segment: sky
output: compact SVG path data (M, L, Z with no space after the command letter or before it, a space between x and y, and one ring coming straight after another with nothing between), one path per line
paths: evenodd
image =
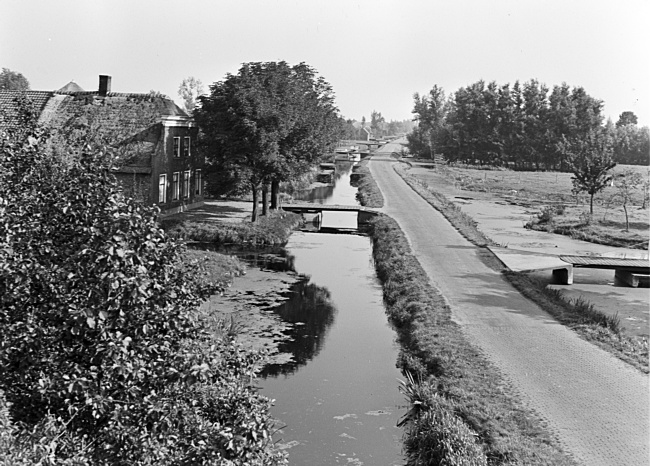
M99 75L111 75L113 92L161 92L180 102L177 92L182 79L192 76L201 80L207 93L209 85L237 72L243 62L284 60L290 64L307 63L332 85L341 115L349 119L369 118L373 110L381 112L386 121L412 119L413 93L426 93L436 84L448 95L479 80L496 81L499 85L535 79L551 88L564 82L573 87L582 86L591 97L604 101L604 116L615 122L623 111L634 111L641 125L650 125L650 0L277 0L0 0L0 66L24 74L34 90L56 90L72 80L86 90L97 90Z

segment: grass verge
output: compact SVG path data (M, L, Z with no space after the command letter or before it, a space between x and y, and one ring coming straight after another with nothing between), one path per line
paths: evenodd
M521 293L533 301L563 324L570 328L583 338L595 344L645 373L649 373L649 364L648 339L626 335L617 323L608 315L597 310L588 302L575 302L565 297L561 291L549 289L541 282L532 279L525 273L505 272L503 265L490 254L483 254L485 262L494 269L502 271L506 279ZM434 191L424 183L406 172L403 166L397 165L394 169L414 190L444 215L447 219L464 237L477 246L483 247L495 244L476 228L476 223L443 195Z
M358 181L354 182L358 188L357 199L361 205L368 207L377 208L383 208L384 200L380 190L374 179L371 175L368 166L367 167L369 159L367 158L359 163L355 168L355 173L358 177Z
M252 248L279 245L285 245L291 233L301 223L301 216L290 212L274 211L268 215L259 218L257 222L243 221L239 223L195 222L187 221L178 216L163 219L160 223L162 227L170 237L189 241L204 242L221 245L228 244L238 244L248 246Z

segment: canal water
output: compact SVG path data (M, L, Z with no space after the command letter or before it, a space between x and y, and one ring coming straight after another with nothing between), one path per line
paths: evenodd
M276 311L282 318L295 324L291 335L294 339L280 348L294 355L291 363L269 367L260 381L261 393L276 401L271 413L284 426L275 437L281 447L287 450L291 465L404 465L401 453L401 430L395 426L404 412L404 399L398 390L401 375L395 366L398 353L395 331L388 324L383 305L381 286L375 275L369 238L357 235L295 232L286 246L288 254L293 258L295 270L311 278L296 288L291 299ZM350 163L337 165L339 173L335 188L327 190L328 197L310 199L315 202L356 205L356 189L349 186ZM327 222L345 223L351 220L347 219L322 218L324 226L333 226Z

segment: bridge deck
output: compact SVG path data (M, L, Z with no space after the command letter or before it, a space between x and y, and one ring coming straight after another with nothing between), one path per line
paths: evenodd
M592 256L563 256L565 255L559 257L563 261L571 264L575 267L591 268L615 270L625 270L648 274L650 273L650 261L646 259L610 258L612 257Z
M378 210L362 206L340 205L330 205L306 203L293 203L291 204L283 204L282 209L286 211L299 212L317 212L330 211L353 212L357 212L378 213Z

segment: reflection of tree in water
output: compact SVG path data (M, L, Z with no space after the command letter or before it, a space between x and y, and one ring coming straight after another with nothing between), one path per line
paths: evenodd
M261 373L262 377L276 376L280 374L290 374L296 372L299 367L305 365L320 352L327 332L334 321L336 309L331 300L330 293L326 288L318 286L303 280L292 287L292 293L289 300L272 311L277 314L285 321L296 325L290 332L291 340L279 344L279 351L292 354L293 360L284 364L271 364L265 367Z

